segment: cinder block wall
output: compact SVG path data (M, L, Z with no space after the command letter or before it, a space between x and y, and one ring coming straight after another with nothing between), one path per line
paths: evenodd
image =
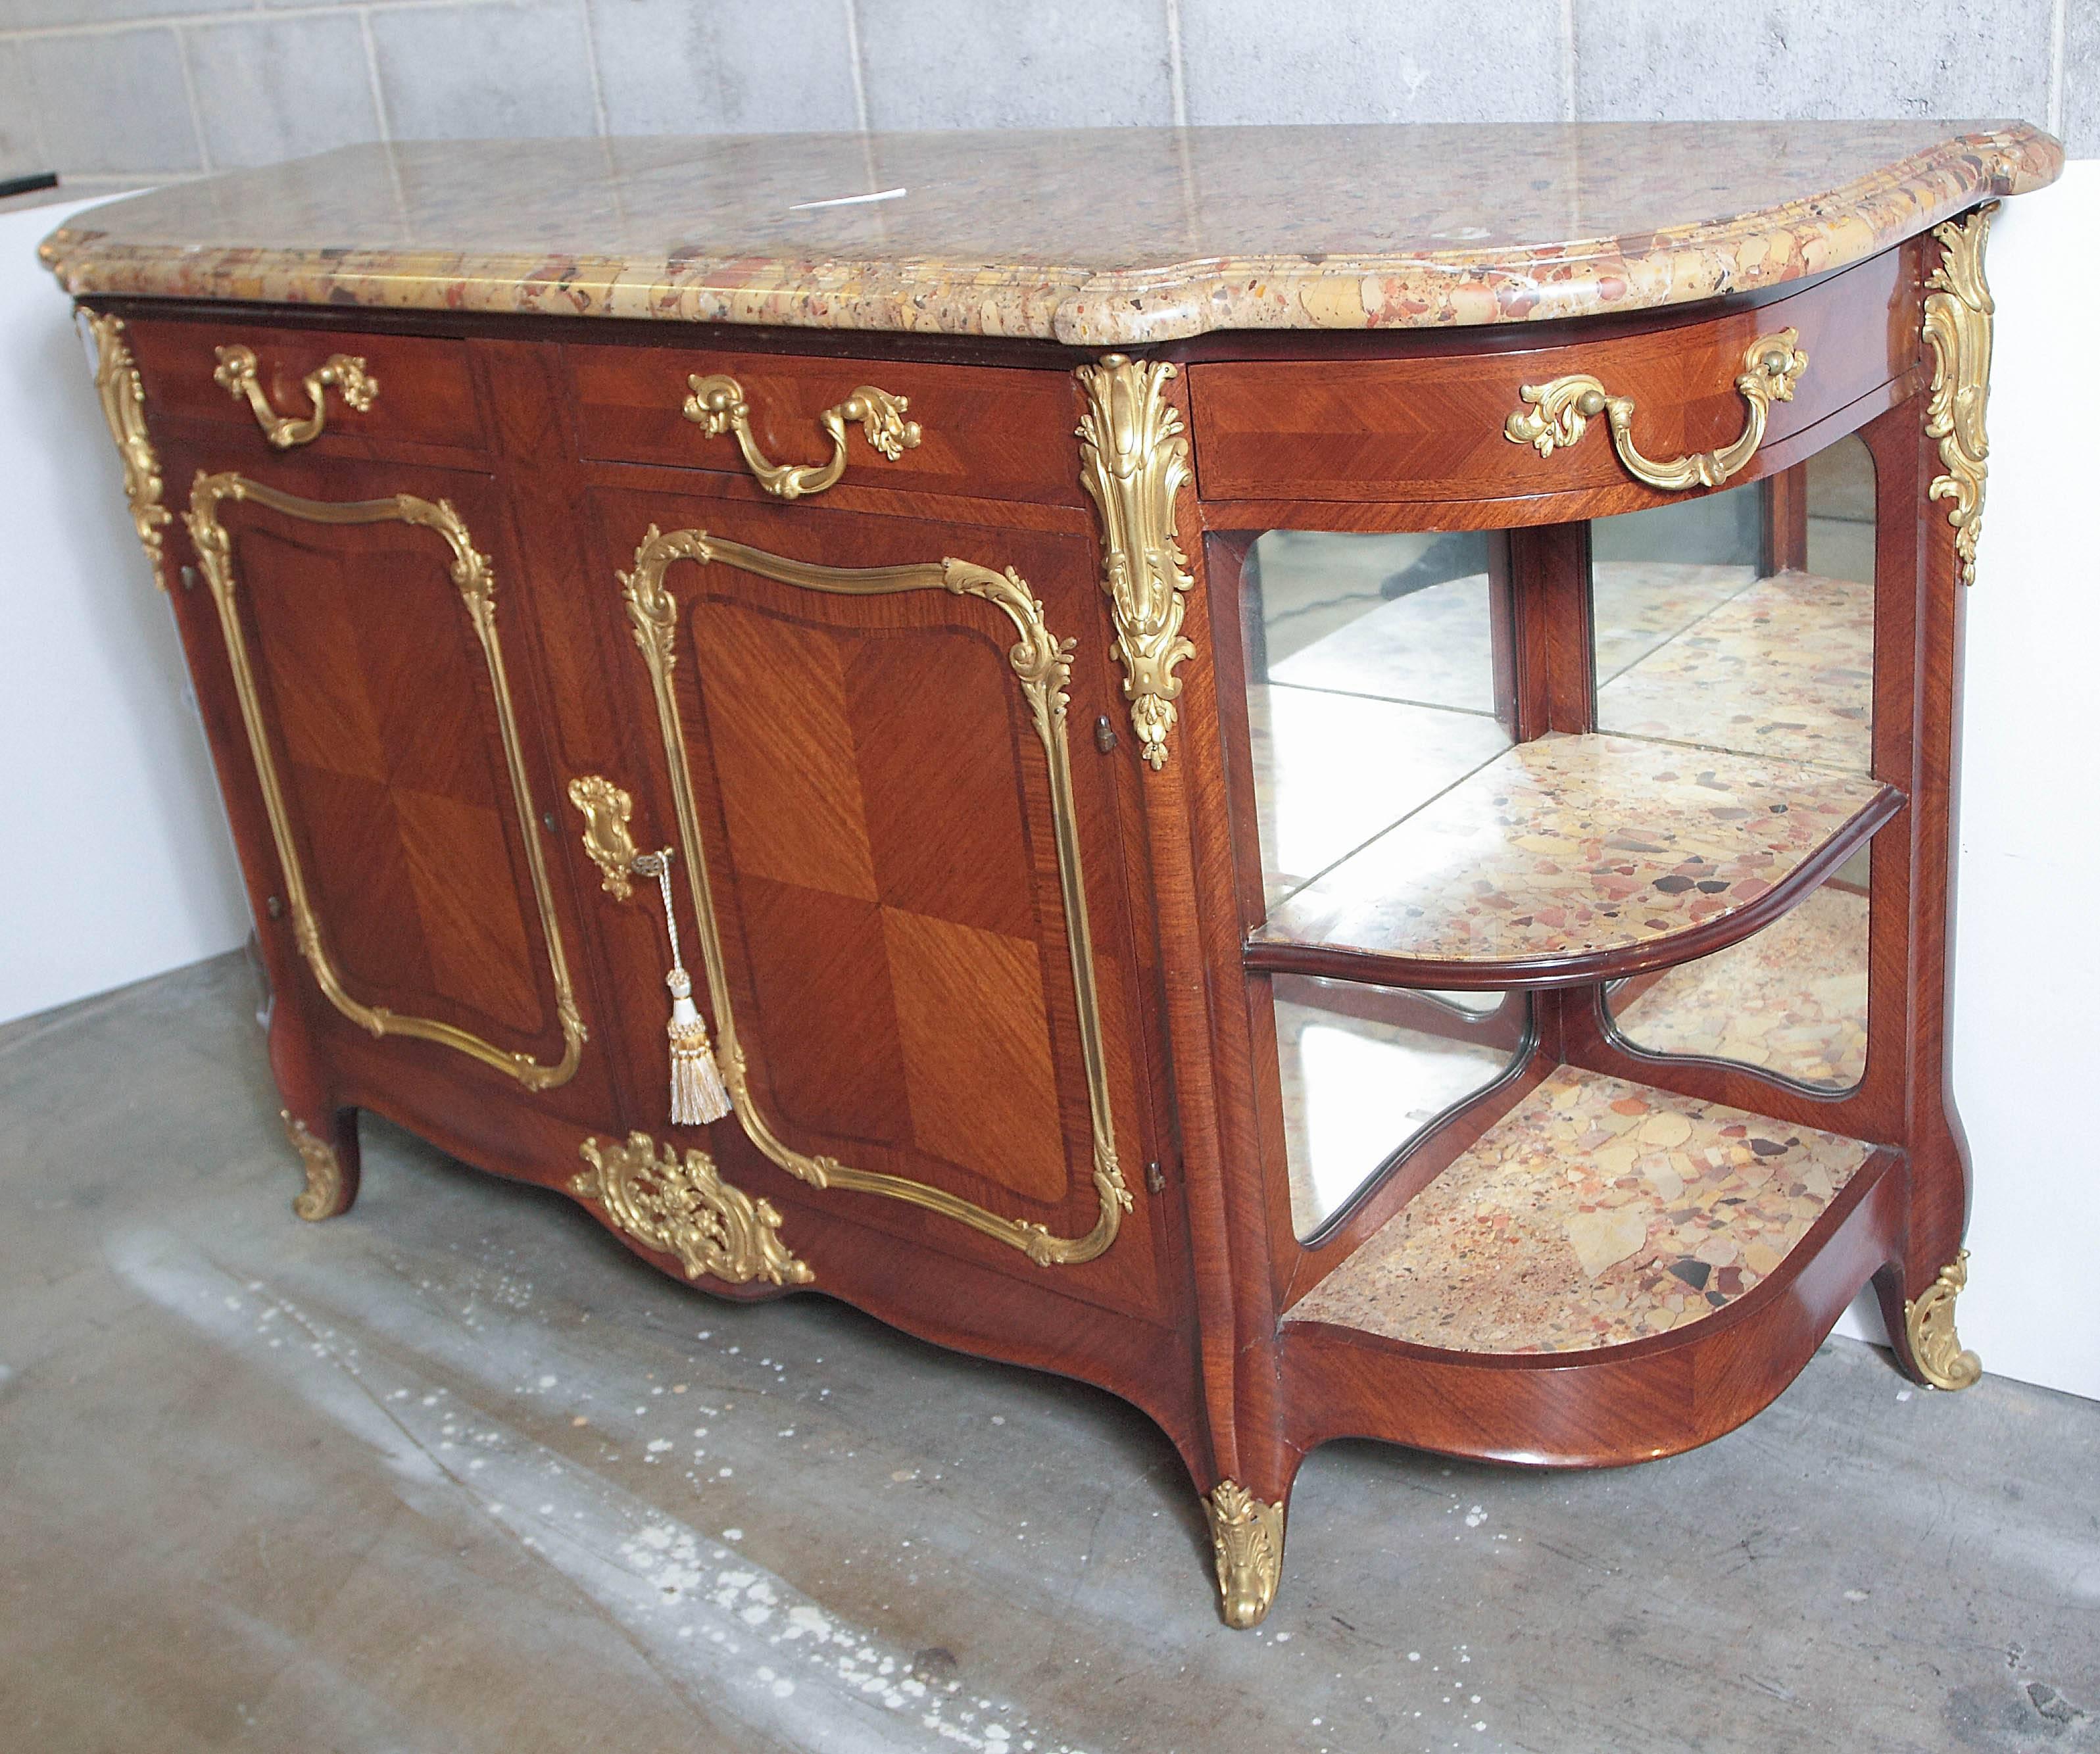
M1166 123L2018 115L2060 132L2074 156L2100 156L2100 0L1511 0L1472 9L1387 0L0 0L0 174L52 168L85 188L189 176L376 139Z

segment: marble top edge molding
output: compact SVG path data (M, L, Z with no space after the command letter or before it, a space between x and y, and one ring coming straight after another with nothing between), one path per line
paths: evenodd
M405 143L344 148L315 158L174 185L78 214L39 247L66 292L77 297L129 296L1029 338L1089 347L1135 347L1220 331L1445 328L1554 320L1692 303L1817 275L1877 253L1983 201L2045 187L2062 168L2059 143L2024 122L1894 121L1165 129Z

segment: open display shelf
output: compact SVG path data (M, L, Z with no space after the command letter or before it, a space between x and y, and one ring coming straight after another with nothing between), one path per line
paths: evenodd
M1583 1465L1662 1454L1715 1436L1776 1395L1889 1249L1911 1165L1883 1136L1868 1098L1870 846L1907 799L1874 775L1876 602L1870 532L1819 532L1857 578L1807 570L1799 539L1776 566L1657 556L1674 545L1742 554L1747 533L1710 522L1611 534L1648 552L1583 562L1587 603L1530 606L1591 641L1572 716L1596 728L1516 737L1525 656L1498 622L1510 602L1485 573L1368 593L1343 551L1313 591L1304 537L1276 554L1283 641L1308 613L1337 619L1260 668L1248 700L1264 912L1242 946L1251 976L1265 981L1290 1226L1300 1253L1278 1285L1286 1392L1318 1412L1294 1441L1358 1434L1504 1461ZM1755 509L1766 527L1788 514L1769 489ZM1842 469L1815 490L1824 503L1844 498Z
M1629 737L1550 735L1508 749L1277 903L1246 945L1249 967L1446 988L1553 985L1625 976L1700 957L1754 933L1811 893L1902 805L1895 787L1830 769Z

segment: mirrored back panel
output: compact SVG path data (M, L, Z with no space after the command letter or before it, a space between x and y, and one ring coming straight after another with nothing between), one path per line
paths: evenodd
M1874 623L1874 468L1866 445L1853 436L1767 483L1594 523L1591 542L1599 729L1660 741L1764 756L1775 763L1863 773L1871 771ZM1650 1052L1728 1060L1820 1092L1850 1091L1864 1077L1867 1035L1868 856L1864 849L1817 892L1762 932L1705 959L1623 984L1609 998L1613 1024L1629 1044Z
M1242 623L1247 635L1248 701L1266 901L1273 905L1507 749L1513 671L1507 612L1489 576L1487 536L1476 533L1405 535L1272 530L1255 543L1243 571Z
M1265 901L1270 908L1410 817L1511 747L1515 671L1508 602L1489 573L1488 537L1480 534L1399 535L1272 531L1254 544L1243 572L1252 751ZM1520 1066L1530 1035L1530 1007L1524 997L1493 993L1441 994L1280 975L1272 984L1294 1228L1309 1238L1448 1115Z
M1595 521L1591 531L1598 725L1603 730L1865 773L1871 767L1873 590L1873 459L1855 436L1776 479L1655 509Z
M1483 992L1436 993L1278 974L1273 986L1293 1227L1301 1241L1314 1236L1368 1184L1398 1161L1449 1114L1521 1069L1531 1042L1531 1006L1527 994Z

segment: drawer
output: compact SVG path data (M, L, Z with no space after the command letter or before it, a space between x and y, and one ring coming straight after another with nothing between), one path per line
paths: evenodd
M1628 435L1640 456L1659 464L1740 443L1752 415L1736 385L1753 346L1791 328L1806 360L1788 399L1770 399L1762 452L1901 376L1921 354L1917 289L1897 249L1779 300L1705 318L1667 320L1544 347L1509 348L1507 330L1483 333L1471 351L1462 337L1443 337L1405 358L1198 363L1189 370L1200 491L1204 499L1418 502L1522 498L1641 487L1615 450L1608 419L1589 412L1580 438L1554 444L1548 455L1506 429L1511 416L1533 412L1520 390L1587 373L1610 398L1633 399ZM1761 472L1754 453L1729 479L1750 480Z
M129 321L128 332L151 412L209 422L236 430L255 456L312 445L320 451L376 456L401 443L479 451L483 439L465 345L450 339L268 326L236 322L138 320ZM254 357L253 381L274 416L295 423L285 430L291 444L273 445L265 435L261 417L240 383L221 381L222 350L243 348ZM369 394L366 407L355 407L351 394L360 387L317 378L332 359L359 359ZM316 388L321 396L321 430L310 438L298 423L311 421Z
M868 386L907 404L896 422L916 425L916 444L898 443L893 459L871 443L860 419L845 416L845 467L837 481L857 488L901 490L980 498L1080 505L1075 383L1068 372L731 352L694 347L662 348L569 344L566 349L583 455L591 460L655 464L748 478L755 474L728 420L716 434L684 412L695 378L729 377L740 392L752 443L764 464L824 469L836 452L823 418Z

